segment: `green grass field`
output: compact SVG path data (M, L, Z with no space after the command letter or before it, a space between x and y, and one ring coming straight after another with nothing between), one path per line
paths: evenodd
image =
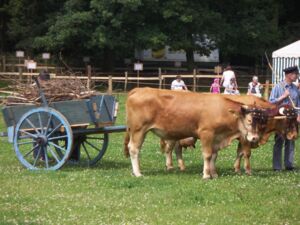
M170 172L165 171L164 157L159 150L159 139L152 134L148 134L141 153L141 167L144 177L140 178L131 177L131 161L123 156L123 141L124 133L110 134L109 148L103 158L96 166L91 168L67 165L55 172L34 172L26 170L18 161L14 153L12 146L5 137L0 137L0 224L129 224L180 224L231 224L287 224L291 225L300 224L300 145L298 140L295 158L297 171L274 173L271 166L273 138L264 146L254 150L251 159L253 172L253 176L237 175L233 172L233 164L235 156L236 143L220 152L217 162L219 178L212 180L204 181L201 177L203 163L199 142L195 151L187 150L184 154L187 168L185 172L181 172L176 169ZM124 124L125 113L124 108L125 96L120 95L120 110L118 116L117 124ZM0 131L5 131L5 125L0 115Z

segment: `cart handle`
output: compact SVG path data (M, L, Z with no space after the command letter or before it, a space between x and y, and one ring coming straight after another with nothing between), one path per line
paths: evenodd
M42 104L44 107L48 107L48 103L45 96L43 91L41 87L37 77L33 77L34 80L38 88L39 94L41 98L42 102Z

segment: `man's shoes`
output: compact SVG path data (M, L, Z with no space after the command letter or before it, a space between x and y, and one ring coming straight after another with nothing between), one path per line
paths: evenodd
M292 167L286 167L286 170L288 171L292 171L296 168Z
M279 169L273 169L274 172L281 172L281 170Z

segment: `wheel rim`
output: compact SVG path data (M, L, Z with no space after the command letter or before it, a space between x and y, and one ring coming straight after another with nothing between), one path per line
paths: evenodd
M73 152L70 158L71 159L79 160L80 165L85 165L90 166L94 165L102 158L106 151L108 144L108 135L109 134L105 133L103 134L96 134L82 135L75 138L75 142L73 148Z
M38 108L30 111L23 115L16 126L14 140L14 149L19 160L26 168L33 170L55 170L60 168L67 160L70 154L71 150L73 137L71 128L68 122L64 116L56 110L49 108ZM66 145L66 140L68 144Z

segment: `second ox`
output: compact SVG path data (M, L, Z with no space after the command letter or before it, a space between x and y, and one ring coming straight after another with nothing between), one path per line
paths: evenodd
M255 117L254 114L260 114L257 110L249 107L241 103L228 99L221 95L203 94L188 92L179 92L149 88L136 88L129 93L126 104L127 130L124 145L124 151L127 156L130 156L134 175L138 177L142 175L140 171L139 160L139 152L146 136L147 132L151 131L163 139L176 141L184 138L191 137L200 139L202 143L202 152L204 161L203 172L203 179L217 177L215 165L215 161L219 150L229 145L233 140L238 138L246 140L250 142L258 142L260 130L264 128L266 121L265 117ZM172 144L169 148L173 148Z
M259 141L256 143L250 142L242 138L243 139L238 138L239 142L237 150L237 155L234 166L236 172L240 174L240 166L241 158L244 157L245 161L245 172L250 175L251 173L250 159L251 153L251 149L257 147L266 143L273 132L276 132L290 140L295 140L298 136L298 131L297 112L290 106L279 106L272 104L265 100L254 96L235 96L231 95L225 97L244 104L255 105L266 109L266 114L268 118L265 128L260 130L261 133ZM196 139L192 137L177 141L174 146L178 163L180 170L184 170L185 168L184 161L182 157L182 147L195 146ZM162 149L166 154L166 165L167 169L173 168L172 161L172 151L168 150L168 146L173 145L174 140L161 140L161 145ZM282 109L281 113L278 111Z

